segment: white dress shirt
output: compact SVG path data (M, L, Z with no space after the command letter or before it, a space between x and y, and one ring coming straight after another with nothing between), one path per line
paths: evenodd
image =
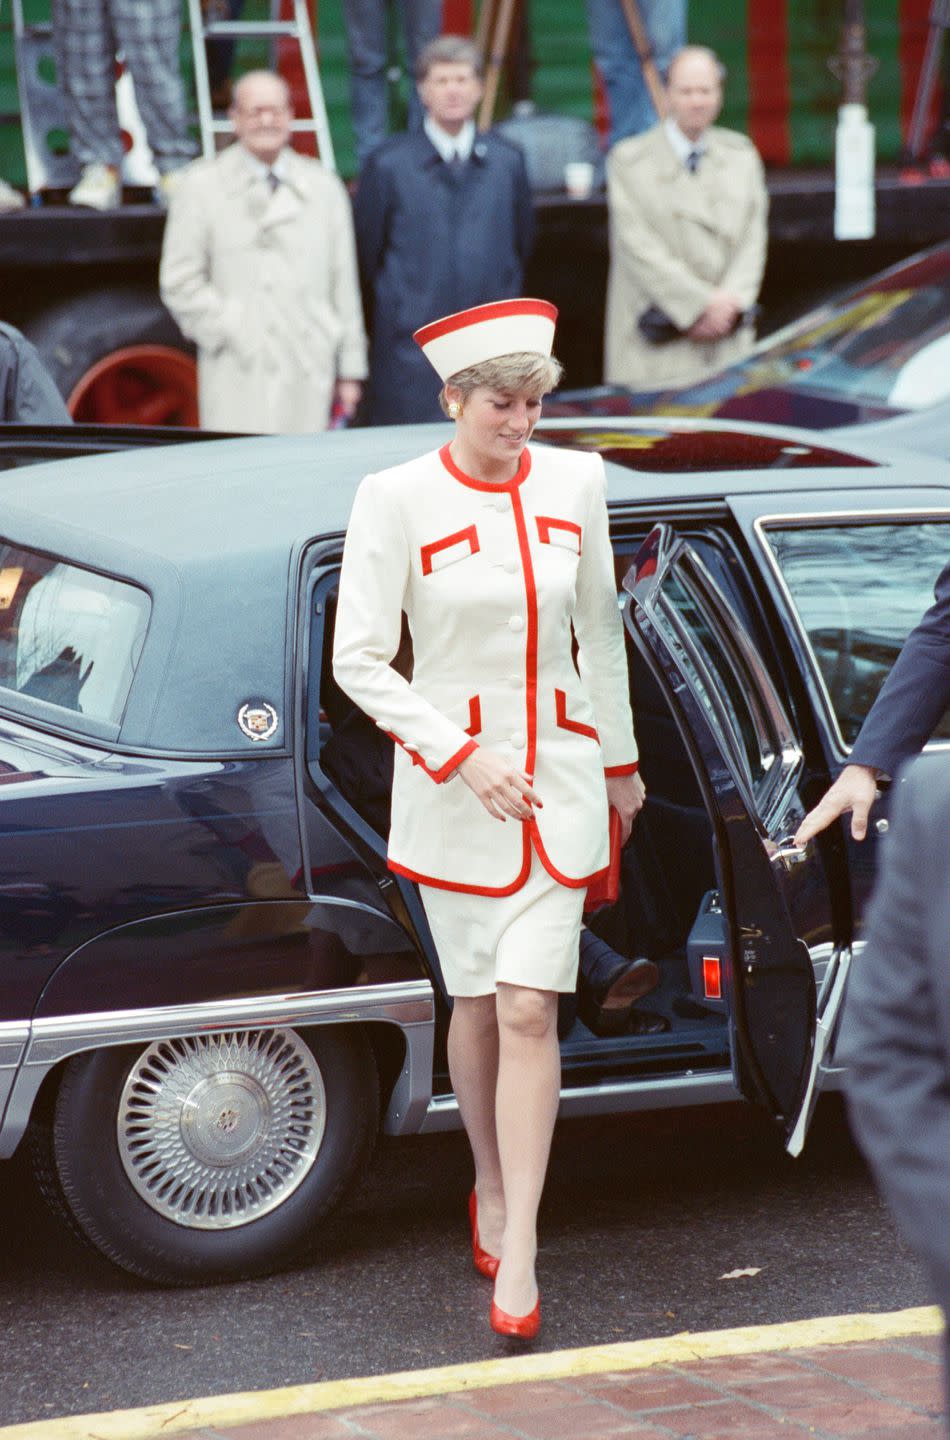
M705 135L701 135L694 141L689 139L671 117L667 117L663 122L667 137L676 155L688 170L689 156L694 153L701 157L706 151Z
M453 135L443 129L427 113L423 122L425 133L444 161L448 163L457 155L461 161L466 161L470 158L476 135L476 128L473 120L466 121L457 134Z

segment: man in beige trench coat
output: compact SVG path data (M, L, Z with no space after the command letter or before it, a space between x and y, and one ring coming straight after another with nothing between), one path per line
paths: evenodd
M753 344L753 326L743 320L757 299L764 269L767 240L767 198L762 163L747 137L712 125L722 105L722 66L706 48L689 46L677 53L668 71L668 117L647 132L617 143L608 155L607 170L611 258L606 309L605 381L643 391L691 383L741 358ZM652 306L672 323L682 336L653 344L642 333L637 322Z
M343 183L323 166L288 147L292 109L284 80L265 71L245 74L235 88L231 117L238 141L213 160L200 160L187 168L171 196L160 271L161 297L184 333L198 345L200 419L204 428L256 432L306 432L326 429L335 399L345 415L354 413L368 366L350 204Z

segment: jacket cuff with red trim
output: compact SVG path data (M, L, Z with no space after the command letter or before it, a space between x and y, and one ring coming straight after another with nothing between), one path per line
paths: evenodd
M638 772L639 766L639 760L628 764L605 767L604 771L605 777L609 778L633 775Z
M440 784L450 779L453 773L464 760L479 747L475 739L470 739L436 771L422 763L426 771L435 782Z
M457 767L479 746L474 739L470 739L437 769L430 767L420 756L416 747L405 742L393 732L388 730L384 732L408 754L413 765L421 767L434 782L440 784L450 779Z

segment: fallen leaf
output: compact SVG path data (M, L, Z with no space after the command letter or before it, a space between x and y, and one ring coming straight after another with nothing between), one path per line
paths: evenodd
M745 1268L740 1268L725 1273L718 1277L721 1280L731 1280L746 1277L753 1277L761 1272L762 1267L749 1267Z
M194 1347L192 1345L182 1344L174 1341L173 1348L177 1348L181 1350L187 1351L191 1351Z

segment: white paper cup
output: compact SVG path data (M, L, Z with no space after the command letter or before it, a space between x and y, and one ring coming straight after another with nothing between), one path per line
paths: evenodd
M594 166L591 162L583 161L576 161L566 163L564 170L565 187L569 195L576 198L586 198L591 194L594 180Z

